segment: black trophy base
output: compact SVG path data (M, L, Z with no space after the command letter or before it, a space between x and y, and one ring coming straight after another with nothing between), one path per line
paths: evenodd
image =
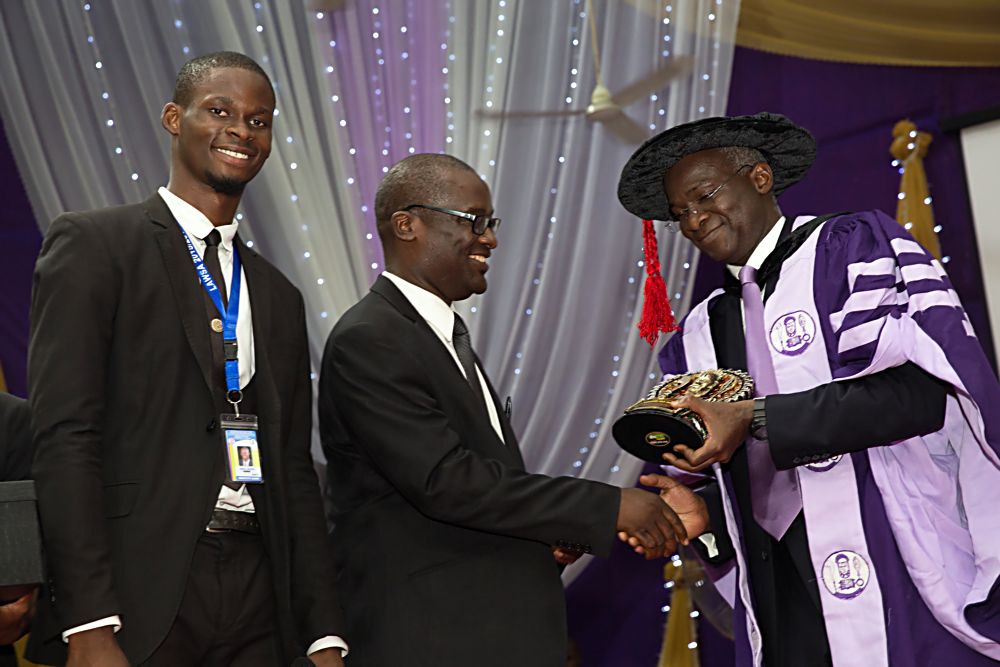
M652 463L664 464L663 453L673 453L673 447L681 443L692 449L698 449L703 443L702 436L693 428L678 418L666 415L662 410L636 410L621 417L613 425L612 434L618 445L634 456Z

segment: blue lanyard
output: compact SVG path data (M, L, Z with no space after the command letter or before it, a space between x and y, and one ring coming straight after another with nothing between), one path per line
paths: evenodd
M231 287L228 304L228 310L224 308L219 289L186 231L181 228L197 273L202 284L221 316L223 324L223 337L225 356L225 372L228 400L235 405L241 401L242 397L239 381L239 373L237 353L238 349L236 333L241 287L241 266L240 257L234 245Z

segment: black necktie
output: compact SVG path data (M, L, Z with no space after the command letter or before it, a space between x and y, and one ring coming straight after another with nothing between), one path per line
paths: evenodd
M455 312L452 339L458 358L480 407L485 410L486 406L480 382L476 369L475 358L472 350L470 337L468 329L461 317Z
M749 468L753 514L758 524L776 540L780 540L802 509L802 502L795 470L776 470L768 444L754 440L746 444ZM748 265L740 270L739 277L741 282L745 322L745 339L748 369L755 382L755 396L763 396L779 393L766 330L761 290L756 282L756 270Z
M225 357L221 321L221 315L208 293L203 290L211 329L211 342L213 369L212 376L216 386L216 391L226 394L225 368ZM203 239L206 245L203 255L203 260L217 287L224 307L228 304L226 285L223 278L218 252L221 236L218 230L214 229ZM222 484L237 491L243 483L231 482L224 475ZM228 469L228 457L227 462L223 469ZM224 449L224 455L228 456Z
M214 229L203 239L206 244L203 260L217 287L224 307L228 306L227 291L226 284L223 278L220 261L218 254L219 245L221 241L221 233L216 229Z
M216 385L216 390L225 395L226 391L225 370L225 357L222 330L222 316L207 291L203 290L204 301L209 323L212 353L212 377ZM227 292L218 255L218 249L221 238L221 233L214 229L203 239L206 245L203 255L203 261L218 289L224 308L227 304Z

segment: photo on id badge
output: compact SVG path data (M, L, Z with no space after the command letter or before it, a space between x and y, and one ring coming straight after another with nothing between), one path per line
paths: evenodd
M263 481L262 476L257 438L257 432L253 430L233 429L226 429L225 434L230 471L230 481L250 483L258 483Z

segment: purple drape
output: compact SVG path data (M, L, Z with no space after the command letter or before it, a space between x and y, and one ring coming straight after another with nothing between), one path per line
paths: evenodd
M447 11L442 3L428 3L426 7L410 0L371 2L366 0L354 3L327 17L329 48L324 47L324 56L339 71L339 86L336 91L341 117L347 124L350 145L355 152L350 156L368 233L377 236L373 205L376 190L386 169L411 153L438 152L445 150L446 77L447 53L438 45L447 41ZM378 243L372 243L374 264L371 277L375 278L383 269L382 251Z
M4 132L0 123L0 199L3 203L0 209L0 298L0 360L10 393L26 397L26 367L29 309L32 271L41 243L41 235Z

